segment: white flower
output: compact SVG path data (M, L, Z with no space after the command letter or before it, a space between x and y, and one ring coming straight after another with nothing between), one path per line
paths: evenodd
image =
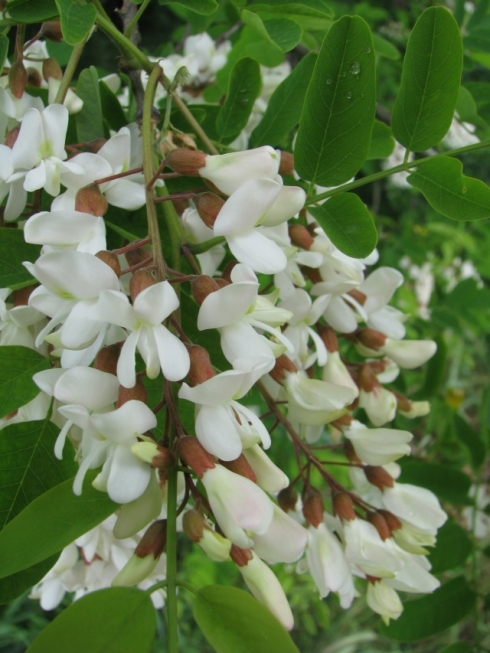
M24 227L24 237L26 242L35 244L48 245L50 250L64 248L95 254L102 250L106 250L106 230L103 218L94 216L84 212L63 210L65 211L40 212L30 217Z
M370 274L366 279L357 289L367 296L363 306L367 319L367 326L383 333L391 338L402 339L405 335L405 328L402 323L406 318L402 312L392 307L387 305L392 298L395 291L403 282L403 275L395 269L387 267L380 267Z
M412 439L412 434L406 431L384 428L370 429L360 422L353 420L351 424L343 429L344 434L352 443L358 457L364 462L370 465L384 465L410 453L410 448L408 444Z
M280 562L289 563L296 562L302 555L308 543L308 532L297 521L293 519L285 512L281 508L274 504L274 513L273 518L266 532L262 534L256 534L253 536L254 544L253 548L256 553L269 564L275 564Z
M326 597L330 592L339 592L342 587L345 593L347 585L353 586L352 576L341 545L339 541L323 522L316 527L311 524L308 528L309 537L308 547L306 551L306 558L308 565L308 569L322 598Z
M390 619L398 619L403 610L403 606L395 590L390 587L383 580L379 579L368 583L367 596L367 602L370 608L375 612L381 615L384 622L388 625Z
M434 494L427 489L413 485L402 483L394 483L393 487L385 487L383 491L383 504L389 511L417 528L429 531L440 528L444 524L447 519L447 515L442 509L438 500Z
M299 373L288 373L284 382L284 386L287 392L289 417L292 421L311 426L318 426L333 421L345 413L345 407L354 400L354 394L351 388L335 385L314 379L310 379Z

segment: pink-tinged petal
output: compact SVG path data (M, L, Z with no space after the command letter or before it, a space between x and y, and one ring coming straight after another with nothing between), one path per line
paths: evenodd
M282 186L279 194L271 208L267 212L262 222L262 226L272 227L280 224L288 220L299 212L303 208L306 198L306 193L300 187L290 186Z
M147 324L156 325L161 324L163 320L179 307L179 301L174 289L167 281L163 281L149 287L139 293L134 302L134 307L139 319Z
M136 362L135 363L136 348L140 334L140 330L136 330L129 335L122 348L119 357L117 365L117 376L120 383L127 388L132 388L136 383L136 374L135 370Z
M110 498L115 502L119 504L126 504L135 500L144 493L149 483L152 469L148 464L142 462L133 455L128 447L120 445L116 447L108 478L107 487L107 491Z
M12 150L12 162L15 169L19 169L30 170L36 166L42 158L39 151L45 138L41 114L37 109L31 108L25 114L23 118L20 131Z
M235 460L242 453L242 444L234 423L228 411L222 406L212 407L206 406L202 406L198 413L195 424L196 434L200 442L208 452L224 461Z
M83 172L76 174L66 166L61 175L61 183L71 190L78 190L83 187L92 183L96 180L104 178L112 175L112 169L107 161L102 157L97 154L88 153L81 153L70 159L70 162L77 165Z
M58 212L43 212L33 215L26 223L24 227L24 235L26 242L35 244L60 245L66 246L76 244L85 239L96 226L98 218L86 213L74 211L72 212L60 211Z
M180 380L186 376L190 367L190 358L186 347L178 338L162 325L159 325L152 328L153 335L156 345L162 371L165 378L170 381L176 381Z
M134 309L131 305L127 296L122 292L115 290L102 290L99 297L97 307L98 318L102 321L131 330L137 329L138 320Z
M231 284L209 294L204 300L199 311L198 320L198 329L201 330L224 327L235 324L244 317L256 298L259 286L258 282L239 282Z
M104 190L104 194L109 204L129 211L133 211L139 209L145 204L146 200L144 185L135 182L128 179L119 179L116 183L112 183L108 189Z
M67 108L59 104L54 104L45 108L41 115L44 128L45 137L49 144L52 151L50 155L64 160L67 156L64 148L69 116Z
M29 192L35 191L44 187L46 183L47 175L46 166L44 161L41 161L36 167L30 170L26 174L24 182L24 189Z
M228 370L215 376L201 384L191 387L184 383L182 385L178 395L181 398L186 399L195 403L210 406L219 406L233 398L238 393L247 374L243 372L232 370Z
M263 217L273 204L282 188L278 183L268 179L255 179L246 183L232 194L222 207L214 224L214 232L216 236L229 236L245 232L260 223Z
M114 375L92 368L86 367L75 367L66 371L61 369L63 373L54 387L54 396L63 403L68 404L73 404L77 403L82 405L90 411L97 411L117 401L119 387L119 383L117 379Z
M287 258L284 252L278 245L261 233L253 229L248 232L241 234L238 236L228 237L227 241L231 251L239 261L251 267L254 271L266 274L275 274L285 269L287 265Z
M136 437L155 427L157 423L156 417L150 409L143 402L136 400L130 400L114 411L96 415L92 415L92 421L98 432L106 438L117 444L136 443Z

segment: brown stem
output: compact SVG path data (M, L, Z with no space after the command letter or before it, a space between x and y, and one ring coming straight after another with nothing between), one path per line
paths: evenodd
M115 180L135 174L143 171L143 167L139 167L103 178L94 181L95 184L101 184Z

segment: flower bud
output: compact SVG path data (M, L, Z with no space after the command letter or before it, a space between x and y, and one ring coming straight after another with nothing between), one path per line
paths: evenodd
M135 550L133 555L112 582L112 586L131 586L136 585L143 581L153 572L166 545L166 538L167 524L166 520L159 520L150 525Z
M269 372L270 376L278 383L282 383L286 377L288 372L297 372L297 369L293 362L284 354L283 354L276 359L274 368Z
M233 544L232 544L230 552L230 556L233 561L239 567L244 567L253 559L253 555L251 549L243 549Z
M206 153L199 151L194 151L182 148L178 148L168 153L165 161L166 165L174 171L182 175L189 176L199 176L199 170L205 166L206 160Z
M214 224L219 213L225 202L224 200L217 195L211 192L206 192L194 196L193 200L199 215L202 220L209 228L213 228Z
M298 497L297 493L291 485L286 488L280 491L277 497L278 504L284 512L294 511L296 507Z
M346 457L351 463L360 464L361 462L360 458L357 455L353 445L350 440L346 439L343 444L343 450Z
M375 527L383 541L388 540L391 536L391 532L389 527L386 521L381 513L377 511L373 511L366 514L367 521Z
M311 280L313 284L324 282L320 272L317 268L312 268L307 266L303 266L302 269L303 274L307 279Z
M320 336L326 347L328 352L334 352L339 351L338 339L333 329L326 327L320 331Z
M391 533L396 530L401 529L402 525L399 519L392 513L381 508L378 512L382 515Z
M46 83L50 77L52 77L58 80L62 80L63 74L62 70L56 59L49 57L43 61L42 70L43 78L45 79Z
M292 153L284 151L281 151L281 155L278 173L281 175L293 175L294 171L294 157Z
M200 546L206 554L213 560L219 562L228 560L230 556L231 543L228 539L211 529L202 515L194 509L184 512L182 523L183 530L189 539Z
M394 487L394 481L392 477L384 468L380 466L376 466L366 465L364 468L365 475L369 482L377 487L381 490L387 487Z
M111 252L104 250L100 250L95 256L101 260L113 270L117 277L121 277L121 269L119 261L117 255Z
M188 351L190 360L190 367L188 375L189 385L193 387L206 381L215 376L215 375L208 352L202 347L198 345L192 345L188 347Z
M178 216L182 216L182 215L186 209L190 206L189 200L187 199L178 198L176 199L172 199L171 201L174 208Z
M102 348L98 353L94 361L94 368L98 370L112 374L117 377L117 365L121 349L121 345L117 344L113 344Z
M360 388L366 392L373 392L374 389L381 387L381 385L377 379L369 363L368 363L361 366L358 375L358 384Z
M218 290L219 286L216 280L209 276L205 275L199 275L192 280L191 285L191 289L193 297L197 304L201 306L204 301L209 294Z
M353 419L350 414L346 414L331 422L332 425L336 428L340 430L344 427L348 427L352 423Z
M193 543L198 543L202 537L205 526L205 520L202 514L200 514L196 509L190 509L184 513L182 521L183 532Z
M132 301L134 302L136 298L142 291L151 286L156 284L158 282L156 280L150 272L142 270L138 270L132 275L129 286L130 294Z
M9 80L9 87L12 95L18 99L22 98L27 84L28 74L22 60L18 58L12 65L9 70L8 78Z
M16 141L20 131L20 125L17 126L6 133L4 143L7 147L12 148L13 148L14 145Z
M133 400L137 400L142 402L146 404L148 399L146 387L144 385L141 379L137 376L135 385L131 388L127 388L121 385L118 392L118 397L117 401L116 408L120 408L124 404L129 401Z
M77 193L75 199L75 210L95 216L99 217L104 216L108 209L108 203L105 197L101 192L98 184L92 183L80 189Z
M218 288L222 288L228 285L230 285L230 282L223 278L218 278L215 280L218 286Z
M198 477L202 479L206 471L216 467L215 459L212 455L208 453L195 437L185 436L178 440L177 446L179 455L186 464L194 470Z
M14 291L12 295L14 307L28 305L28 301L31 294L36 289L37 285L31 285L24 288Z
M157 469L168 469L174 465L175 460L173 454L169 449L157 444L156 442L143 441L132 444L130 448L133 455L144 462L148 463Z
M303 500L303 515L308 526L314 526L316 529L323 521L323 517L324 511L322 498L320 493L316 490L313 489L307 493Z
M247 478L254 482L258 481L252 468L243 453L236 459L229 461L219 461L222 465L231 471Z
M227 262L222 272L222 279L226 280L228 283L232 283L231 277L231 273L233 269L238 263L238 261L234 260Z
M42 23L40 31L41 36L46 39L51 41L58 42L62 41L63 37L61 29L60 21L53 20L51 21L46 21Z
M90 152L93 153L98 153L100 149L104 146L107 141L107 139L100 137L99 138L93 139L85 144L86 149Z
M356 334L357 339L366 347L370 349L377 350L385 345L387 336L381 332L370 328L365 328L359 330Z
M367 299L367 296L361 291L357 289L351 289L347 294L349 295L362 306L364 305Z
M27 67L27 85L39 88L42 86L43 79L41 75L38 70L32 67Z
M289 234L292 244L308 251L314 242L314 239L309 232L305 226L299 225L293 225L289 227Z
M143 247L139 247L126 252L125 253L125 257L127 261L129 266L133 266L143 262L149 258L151 254L150 250Z
M354 508L354 505L352 500L348 493L344 492L338 492L333 495L332 499L333 505L333 511L335 515L339 517L343 521L351 521L357 518Z

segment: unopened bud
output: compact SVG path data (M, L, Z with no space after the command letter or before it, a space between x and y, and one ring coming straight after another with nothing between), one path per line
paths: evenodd
M148 399L146 387L144 385L140 377L136 377L136 382L133 388L127 388L120 385L116 407L117 408L121 407L122 405L131 400L137 400L142 402L146 404Z
M351 521L356 519L356 514L354 509L354 505L352 500L348 493L344 492L338 492L333 495L332 501L333 503L333 510L335 515L339 517L343 521Z
M199 151L194 151L182 148L178 148L168 153L165 161L166 165L174 171L185 176L199 176L199 170L205 166L206 162L206 153Z
M214 224L219 213L225 202L223 199L214 193L210 192L206 192L194 196L193 200L199 215L202 220L209 228L213 228Z
M236 459L231 461L219 461L222 465L231 471L239 475L247 478L255 483L256 483L257 479L255 474L252 468L243 453Z
M384 346L387 336L381 332L370 328L365 328L359 330L356 334L357 339L365 346L371 349L377 350L381 347Z
M233 269L238 263L238 261L234 260L227 262L222 272L222 279L226 280L227 282L231 283L231 273Z
M312 268L305 266L302 269L303 274L314 283L319 283L323 281L321 274L319 270L315 268Z
M42 86L43 79L41 75L38 70L32 67L27 67L27 85L38 88Z
M225 279L221 278L218 278L215 280L219 288L223 288L224 287L230 285L230 282Z
M14 145L16 141L20 131L20 125L19 125L7 132L5 136L4 143L7 147L12 148L13 148Z
M186 209L190 206L189 200L187 199L178 198L176 199L172 199L171 201L174 208L178 216L182 216L182 215Z
M323 521L324 509L321 494L316 490L310 490L303 499L303 514L307 525L311 525L317 528Z
M230 551L230 556L233 561L237 566L242 567L246 566L253 558L253 555L251 549L242 549L237 546L233 544Z
M86 148L89 152L94 153L98 153L100 149L104 146L107 141L107 139L101 137L88 141L85 145Z
M50 41L59 42L63 40L63 35L61 29L60 21L56 21L46 21L42 23L40 31L42 37Z
M205 519L196 509L190 509L184 513L182 520L183 531L185 534L192 542L197 543L201 540L205 526Z
M121 269L119 261L117 255L111 252L104 250L100 250L95 256L101 260L113 270L117 277L120 277L121 273Z
M373 392L374 388L379 388L381 384L380 384L375 375L372 369L369 364L365 364L361 366L358 375L357 382L360 388L366 392Z
M370 512L366 515L367 521L371 523L376 529L382 540L385 541L391 537L391 532L389 527L384 517L380 512L374 511L375 512Z
M132 444L130 448L133 455L139 459L157 469L168 469L174 465L175 461L173 454L169 449L157 444L156 442L143 441Z
M117 376L117 365L121 349L120 344L114 344L102 348L98 353L94 361L94 368L101 371Z
M218 290L219 286L216 281L216 280L209 276L205 275L201 275L194 278L191 283L191 289L193 297L197 304L201 306L204 301L209 294Z
M127 261L129 266L134 266L139 264L148 259L151 255L150 250L143 247L139 247L126 252L125 253L125 257Z
M339 351L338 339L334 331L330 327L326 327L320 331L320 336L326 347L328 352L334 352Z
M13 296L12 294L14 307L28 305L28 301L30 296L37 286L38 285L29 285L31 286L14 291Z
M346 439L343 444L343 450L346 457L351 463L359 464L362 462L357 455L354 447L352 443L349 439Z
M289 234L292 244L308 251L314 242L314 239L309 232L304 226L300 225L293 225L289 227Z
M346 414L330 422L334 427L340 430L351 425L353 419L350 414Z
M43 77L46 82L52 77L58 80L61 80L63 76L63 72L59 64L55 58L49 57L43 61L42 70Z
M165 548L166 544L167 524L166 520L158 520L149 526L136 548L135 551L135 555L141 558L151 555L155 558L159 558Z
M189 385L192 386L198 385L206 381L215 376L209 355L206 349L198 345L192 345L188 347L188 351L190 360L190 367L188 375Z
M375 466L365 465L364 470L366 477L371 484L377 487L382 490L386 487L394 487L394 481L392 477L383 467L379 466Z
M278 383L282 383L286 377L288 373L294 373L298 371L294 363L284 354L283 354L276 359L274 368L269 372L270 376Z
M157 282L151 273L147 271L142 270L138 270L132 275L129 286L130 294L132 301L134 302L137 296L144 290L156 284Z
M108 209L108 203L105 197L102 193L98 184L93 183L81 188L77 193L75 199L75 210L95 216L99 217L104 216Z
M277 499L279 505L284 512L294 511L298 500L298 494L291 485L279 492Z
M185 436L180 438L177 445L179 455L184 462L190 467L192 468L199 478L202 478L207 471L216 467L216 459L210 454L209 454L195 437Z
M27 83L28 76L27 71L21 59L19 59L14 62L10 68L8 77L10 90L13 96L19 99L23 96Z
M369 366L376 376L382 373L383 373L388 365L388 363L387 359L381 359L377 360L373 360L369 362Z
M149 576L153 572L166 545L166 538L167 524L166 520L158 520L149 526L128 562L112 581L112 586L131 586L139 584Z
M281 156L280 160L279 171L278 171L280 175L293 175L294 171L294 157L292 153L284 151L281 151Z
M348 292L348 293L354 300L362 306L364 305L367 299L367 297L364 293L357 289L353 289Z
M400 393L394 390L390 391L396 396L397 400L397 407L400 411L408 413L412 410L412 402L406 397Z
M391 533L401 528L402 528L402 524L398 518L392 513L384 509L380 509L379 512L383 517L390 530Z

